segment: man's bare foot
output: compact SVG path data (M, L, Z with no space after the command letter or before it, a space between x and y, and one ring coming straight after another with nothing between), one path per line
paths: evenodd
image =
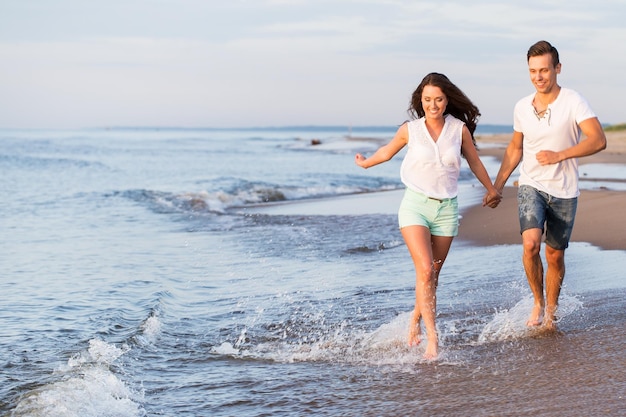
M526 324L529 327L536 327L541 325L544 321L543 307L535 305L532 311Z
M553 319L544 318L542 325L544 329L545 330L549 332L556 331L557 329L556 321L557 320Z
M546 331L556 331L557 325L556 326L557 321L556 316L556 307L552 308L553 307L547 307L546 309L545 316L544 316L542 324Z

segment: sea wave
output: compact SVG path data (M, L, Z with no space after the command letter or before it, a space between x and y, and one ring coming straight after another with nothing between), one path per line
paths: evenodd
M128 339L119 343L115 343L98 338L90 339L86 348L73 354L66 363L58 367L46 382L22 395L11 415L16 416L76 417L107 416L120 416L129 417L146 415L143 405L145 400L143 390L134 388L124 378L124 359L131 351L154 347L160 337L162 325L157 309L153 309L145 320L136 327Z
M270 203L300 200L356 194L370 192L394 190L398 188L398 184L373 183L369 186L357 185L327 185L298 187L294 186L280 186L259 182L241 182L239 186L229 190L205 191L187 191L175 192L139 189L110 193L108 197L116 197L120 196L147 205L156 212L169 213L191 213L228 214L230 210Z
M112 370L112 366L119 358L127 353L129 349L127 345L118 346L93 338L89 343L89 347L84 351L78 353L69 359L66 365L56 371L55 381L47 384L25 393L13 411L11 416L84 417L108 415L113 416L142 416L146 414L141 404L143 397L141 393L133 390L117 375Z

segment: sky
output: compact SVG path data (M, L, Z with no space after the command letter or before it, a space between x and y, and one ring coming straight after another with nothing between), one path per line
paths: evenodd
M626 123L626 81L626 0L509 0L99 0L0 0L0 128L69 128L134 126L177 127L258 127L294 125L395 126L406 120L410 95L428 72L443 72L468 95L481 110L480 124L511 124L514 102L534 91L528 75L526 51L537 40L549 40L560 52L562 67L559 84L579 91L589 102L603 124Z

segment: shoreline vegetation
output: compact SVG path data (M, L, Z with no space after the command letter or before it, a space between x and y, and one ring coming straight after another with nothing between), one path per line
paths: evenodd
M610 125L603 127L603 128L605 132L615 132L622 131L626 130L626 123L622 123L614 125Z

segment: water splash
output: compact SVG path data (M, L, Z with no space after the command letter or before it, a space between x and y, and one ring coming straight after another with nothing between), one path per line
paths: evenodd
M140 332L135 336L135 340L140 346L145 347L152 345L156 343L161 334L162 324L158 316L154 314L152 314L141 324L140 328Z
M348 321L344 321L333 327L328 328L324 335L311 338L306 335L302 335L298 338L289 338L267 341L245 345L240 341L246 338L247 329L242 330L239 338L235 344L224 342L212 348L210 352L220 355L252 359L270 360L283 363L304 362L322 362L376 365L398 365L419 363L423 362L424 346L409 347L406 342L407 326L411 312L400 313L388 323L383 324L371 332L353 327Z
M538 329L530 328L526 325L529 313L533 307L534 303L532 296L528 296L521 300L512 308L508 310L497 311L492 319L484 328L478 338L478 344L522 338L535 334ZM582 307L582 302L575 297L562 294L559 301L559 307L557 315L560 320Z

